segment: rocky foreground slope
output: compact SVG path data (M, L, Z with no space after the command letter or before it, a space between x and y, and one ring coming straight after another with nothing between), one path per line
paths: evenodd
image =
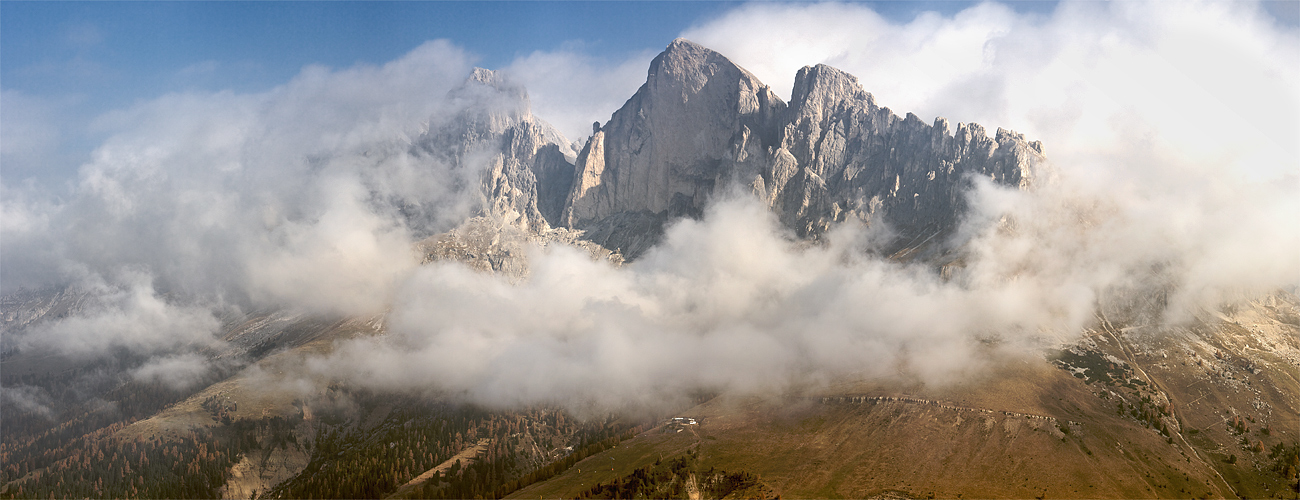
M763 487L789 498L1296 498L1300 465L1300 386L1296 356L1300 354L1300 301L1286 293L1251 301L1176 328L1101 323L1080 341L1042 359L1008 358L965 381L937 388L904 377L845 383L824 390L780 398L738 398L722 396L676 414L695 423L684 426L669 420L614 449L580 462L556 478L515 492L510 498L570 498L639 481L643 470L656 471L662 457L690 457L700 478L709 470L752 474ZM659 475L645 490L669 490L672 479Z

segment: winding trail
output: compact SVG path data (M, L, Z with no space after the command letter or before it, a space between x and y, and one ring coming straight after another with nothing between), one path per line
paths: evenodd
M1114 340L1129 364L1153 387L1158 391L1164 393L1170 412L1178 422L1188 422L1182 416L1179 406L1175 402L1170 391L1165 388L1154 378L1147 374L1138 362L1136 356L1129 345L1121 336L1122 332L1111 323L1104 315L1099 312L1098 317L1101 330ZM1226 490L1239 497L1240 495L1214 466L1206 458L1201 456L1194 446L1184 436L1182 426L1179 424L1177 435L1180 441L1205 467L1214 472Z
M486 450L491 440L484 438L440 464L426 471L400 487L386 498L403 498L418 486L431 478L436 474L447 471L459 461L463 466L467 465L477 458L479 454Z

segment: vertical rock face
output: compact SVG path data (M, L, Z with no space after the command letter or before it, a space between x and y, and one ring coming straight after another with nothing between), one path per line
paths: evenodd
M477 183L474 191L479 194L479 212L525 229L540 230L559 225L561 213L573 179L573 160L575 156L567 140L550 125L532 115L526 90L489 70L476 68L465 83L450 92L448 96L458 111L453 118L431 129L416 140L412 148L418 153L451 163L456 171L469 172L469 180L450 178L450 182Z
M964 208L963 191L969 187L971 176L984 176L1000 184L1027 188L1043 158L1041 145L1001 128L991 139L978 124L959 124L954 134L943 117L928 125L910 113L903 119L877 104L853 76L823 64L799 70L788 107L756 78L721 55L689 41L677 39L651 63L646 84L603 126L599 125L577 159L573 183L560 221L568 227L588 229L598 243L621 249L631 257L654 241L631 242L628 234L644 240L670 218L698 215L712 192L732 182L762 198L787 225L803 236L817 236L835 223L854 216L869 222L883 220L897 230L901 248L943 235L955 226Z
M826 230L830 224L852 217L870 221L880 216L899 232L902 245L943 234L954 226L965 207L962 192L969 187L969 176L982 176L1004 185L1027 187L1043 159L1041 144L1026 142L1021 135L1000 129L992 140L978 124L959 124L955 133L950 135L947 119L938 118L929 126L910 112L902 119L876 104L873 97L862 89L855 77L825 65L802 68L797 75L787 116L772 168L764 178L768 186L767 198L784 223L804 235L814 235Z
M577 159L575 182L564 213L564 223L579 227L591 225L625 212L644 212L671 217L699 214L710 193L732 173L762 161L761 153L752 158L736 155L733 146L750 140L756 144L752 151L762 153L758 135L772 131L786 105L752 75L719 54L689 41L678 39L652 61L645 85L595 133Z

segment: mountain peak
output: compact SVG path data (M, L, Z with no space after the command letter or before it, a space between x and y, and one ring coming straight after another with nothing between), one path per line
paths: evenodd
M480 122L488 126L490 130L499 132L510 125L531 116L531 104L526 88L514 82L503 73L475 67L463 82L448 92L448 97L459 107L462 118L474 122Z
M651 62L645 84L594 134L575 166L575 182L563 220L568 226L592 228L600 222L611 227L630 224L622 214L647 214L658 226L670 217L699 215L715 185L738 163L755 172L768 144L775 144L776 123L786 105L753 75L713 50L679 37ZM621 249L625 255L635 255L649 246L605 239L602 244ZM597 228L591 234L604 234Z
M805 66L798 71L792 91L791 105L800 108L810 108L820 110L839 102L850 101L866 102L870 107L875 105L873 97L864 90L856 77L836 68L823 64L812 66Z
M684 38L679 37L673 40L666 48L665 52L670 52L686 50L689 51L707 51L712 52L711 50L701 45Z
M465 82L473 82L495 87L505 82L505 78L495 71L488 69L479 67L475 67Z
M710 80L721 77L728 81L748 80L757 85L762 85L755 77L719 53L683 38L678 38L668 45L666 49L653 60L648 71L647 83L653 86L667 85L672 88L680 88L686 92L683 97L699 92Z
M516 83L500 72L483 68L475 67L465 81L450 92L453 97L461 97L475 93L491 95L498 94L507 99L528 102L528 95L525 87Z

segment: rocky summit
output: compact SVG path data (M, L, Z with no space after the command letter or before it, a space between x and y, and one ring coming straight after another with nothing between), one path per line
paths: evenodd
M456 171L473 171L483 165L478 193L482 214L522 228L539 231L557 225L563 200L573 176L574 153L564 137L548 123L533 116L526 90L493 71L477 68L463 84L449 92L449 100L460 110L454 118L426 132L414 141L411 147L414 154L450 163Z
M426 151L484 151L495 157L483 178L483 211L528 228L555 227L584 230L588 239L632 259L656 243L665 222L682 217L698 217L711 197L733 186L758 197L777 214L782 223L803 237L816 237L836 223L855 218L869 224L884 222L896 232L896 249L942 240L955 227L965 206L963 193L977 176L1001 185L1025 188L1033 184L1046 163L1041 143L1000 128L991 138L979 124L958 124L954 130L943 117L928 125L911 113L902 118L876 101L853 76L826 65L803 67L797 74L790 103L786 103L753 75L715 51L679 38L651 62L645 83L606 123L593 125L593 132L574 159L564 138L528 112L526 92L487 70L475 70L463 92L494 103L457 122L454 130L441 130L421 142Z

